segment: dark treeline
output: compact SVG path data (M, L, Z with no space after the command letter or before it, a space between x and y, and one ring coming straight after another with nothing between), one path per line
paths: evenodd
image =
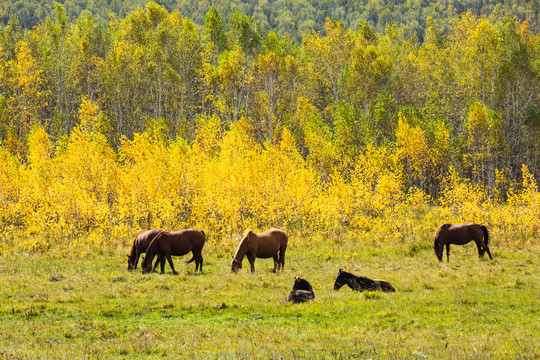
M395 24L403 28L406 36L413 35L423 40L428 25L427 21L428 17L438 21L440 27L448 30L451 26L451 21L467 11L476 16L489 16L495 11L510 13L521 21L528 21L532 30L539 31L538 17L540 8L537 0L426 0L422 1L412 0L361 0L357 1L343 0L242 0L238 1L224 0L160 0L156 2L170 11L178 10L182 16L188 17L197 24L202 25L206 15L213 4L226 21L237 11L255 19L263 34L273 30L280 35L286 34L300 42L305 34L322 31L327 17L341 22L350 28L357 29L365 21L378 32L384 32L387 26ZM139 7L143 7L151 0L57 0L65 9L68 21L74 21L85 13L89 13L98 21L109 21L111 16L122 19ZM7 24L11 16L16 16L23 28L29 29L55 15L55 2L38 0L11 0L0 4L0 23Z
M322 32L304 36L301 43L290 37L263 31L254 17L238 12L230 14L227 22L216 7L210 7L199 27L189 18L156 3L149 3L121 18L102 23L87 13L70 22L65 7L57 4L53 16L28 31L14 17L0 31L0 139L9 150L24 157L27 137L32 127L39 123L59 145L78 123L81 103L85 100L95 102L100 108L99 128L113 147L119 146L122 136L129 138L149 128L159 127L172 139L191 141L209 119L219 119L223 130L236 123L243 127L252 139L262 144L279 140L284 129L292 134L300 154L318 168L323 180L335 168L345 173L358 154L375 149L395 152L395 163L387 166L400 166L404 187L418 187L437 198L442 179L452 170L491 190L492 195L502 194L519 179L522 163L538 178L540 171L540 37L529 25L508 14L496 12L487 17L466 13L458 19L428 20L424 40L408 36L401 26L389 26L383 34L367 22L358 23L355 31L334 20L327 20Z

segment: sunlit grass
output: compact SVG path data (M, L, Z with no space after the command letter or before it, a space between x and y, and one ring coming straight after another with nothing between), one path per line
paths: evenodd
M165 275L126 272L125 248L79 258L58 259L49 255L15 255L0 258L0 318L0 353L2 357L85 358L239 358L465 358L477 356L485 358L534 358L540 356L539 333L540 249L535 246L507 249L499 245L493 244L494 261L478 261L474 246L452 247L451 262L439 264L429 246L401 244L364 245L360 239L299 241L292 237L284 273L272 274L272 260L257 259L255 275L243 269L238 275L230 274L230 260L218 245L205 248L205 274L195 274L193 266L183 264L181 258L174 258L179 276L173 276L168 267ZM360 275L388 280L396 289L396 293L353 292L346 287L334 292L333 283L339 267ZM305 304L290 304L283 300L292 287L294 276L304 276L314 286L315 300Z

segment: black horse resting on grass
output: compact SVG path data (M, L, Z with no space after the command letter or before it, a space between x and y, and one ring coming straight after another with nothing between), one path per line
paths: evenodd
M295 277L295 280L293 286L293 290L287 295L286 300L295 303L305 302L314 299L315 297L312 286L308 281L304 279L299 277Z
M359 291L369 290L372 291L376 290L380 290L384 292L395 292L394 287L388 282L384 280L375 279L371 279L366 277L361 276L357 276L351 273L343 271L344 270L340 269L334 285L334 290L338 290L344 285L348 285L352 290Z

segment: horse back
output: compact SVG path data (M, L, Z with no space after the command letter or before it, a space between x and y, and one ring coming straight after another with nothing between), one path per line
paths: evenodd
M302 290L314 292L311 284L306 280L302 278L298 277L297 279L296 277L293 286L293 290Z
M484 235L481 225L474 223L464 223L462 224L455 224L450 226L445 233L440 235L445 237L446 242L451 243L458 245L462 245L467 243L473 240L478 240L483 239Z
M159 233L163 231L162 229L153 229L151 230L140 230L137 235L134 242L133 247L137 247L140 252L146 252L147 249L150 244Z
M378 290L380 290L384 292L395 292L395 289L388 281L379 279L374 279L376 280L373 280Z
M191 251L201 251L205 242L205 234L199 230L189 229L187 230L183 230L171 232L162 232L159 237L156 237L158 252L178 256L184 255Z
M259 233L253 233L252 237L252 248L256 253L257 257L262 258L272 257L277 254L280 250L284 251L286 248L288 240L288 236L283 230L277 229L272 229L265 232Z

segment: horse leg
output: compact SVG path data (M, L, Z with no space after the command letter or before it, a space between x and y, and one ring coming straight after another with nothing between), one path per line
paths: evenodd
M174 275L176 275L178 274L174 268L174 267L171 256L172 255L168 254L167 253L166 258L171 268ZM163 261L162 264L162 269L164 268L165 261ZM162 273L163 275L164 271L162 270Z
M197 267L198 269L202 274L203 258L201 254L198 254L198 256L196 262L196 270L197 272Z
M485 251L486 251L491 261L492 260L493 260L492 256L489 249L487 245L485 247Z
M448 263L449 261L450 245L448 242L446 245L447 261Z
M282 271L284 270L285 258L285 254L283 254L285 253L281 254L279 261L280 263L280 267Z
M136 250L136 252L134 264L134 269L138 268L137 267L141 252L138 250Z
M161 257L158 253L157 258L157 259L155 263L152 271L155 271L158 265L161 261Z
M254 255L248 254L247 257L250 264L252 274L253 273L255 272L255 267L254 265L256 256Z
M475 242L477 246L478 254L480 259L482 259L484 254L483 247L483 242L482 244L479 240L475 240Z
M165 272L165 261L163 260L164 261L160 261L160 266L161 270L160 274L164 274ZM163 258L163 256L159 254L158 255L157 254L158 258L158 259Z
M488 255L491 261L492 260L493 260L492 256L488 247L484 242L477 242L477 246L480 258L484 258L483 257L486 251Z
M275 274L278 269L279 271L279 265L280 265L277 253L274 257L273 255L274 265L273 271Z

